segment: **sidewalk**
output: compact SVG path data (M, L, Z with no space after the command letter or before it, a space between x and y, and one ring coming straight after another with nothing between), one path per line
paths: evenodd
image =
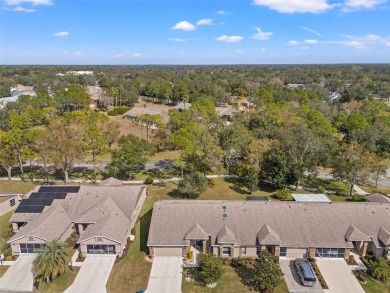
M356 185L354 185L354 190L355 190L357 194L361 195L365 195L364 196L369 194L369 193L365 191Z

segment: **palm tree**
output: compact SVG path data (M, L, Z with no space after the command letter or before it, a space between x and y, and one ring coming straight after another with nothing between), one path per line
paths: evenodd
M44 280L48 282L53 280L61 274L65 272L68 267L68 265L70 258L69 252L67 244L57 240L53 240L39 250L38 254L33 263L34 267L35 277L36 280Z

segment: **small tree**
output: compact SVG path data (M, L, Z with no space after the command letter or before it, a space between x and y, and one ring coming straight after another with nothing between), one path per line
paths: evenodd
M43 280L47 282L52 281L60 275L65 272L68 267L69 261L71 256L69 254L67 245L61 241L53 240L41 249L39 250L38 254L33 263L35 275L35 280Z
M285 188L278 190L275 194L275 198L279 199L280 200L290 200L292 199L291 192L286 188Z
M206 191L208 182L207 178L204 176L199 172L193 172L193 173L185 175L183 180L180 181L177 188L178 192L184 195L186 195L190 198L197 197L202 193Z
M213 254L207 253L205 254L200 254L199 257L199 283L203 286L205 286L216 282L220 279L224 272L224 270L222 267L222 259L217 256Z
M383 258L379 258L374 264L371 269L372 273L371 273L374 278L384 281L388 281L390 278L390 266L387 260Z
M253 282L255 289L260 292L264 292L271 291L281 283L281 271L276 257L275 257L266 251L263 250L255 264L254 269L254 273Z

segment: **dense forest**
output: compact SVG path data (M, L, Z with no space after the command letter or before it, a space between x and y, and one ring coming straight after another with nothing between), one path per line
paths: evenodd
M33 87L36 97L22 96L16 102L8 103L0 111L0 165L11 175L12 168L18 166L23 177L23 167L28 160L40 160L44 166L52 164L65 175L66 180L74 162L87 157L94 163L97 157L108 152L112 153L111 169L115 173L128 172L146 161L155 151L178 150L181 156L175 163L185 172L238 174L250 191L256 190L260 180L269 179L278 189L291 185L298 186L306 174L315 174L318 167L331 168L334 177L346 181L352 187L357 181L376 180L387 170L387 160L390 153L390 109L386 103L390 98L390 65L343 65L265 66L7 66L0 67L0 97L10 96L10 88L18 84ZM192 107L183 111L169 111L169 124L159 123L150 141L143 141L130 135L119 137L118 125L108 119L107 111L117 107L132 107L138 100L140 96L158 103L176 104L183 101L192 103ZM235 103L233 99L245 98L247 102L245 109L235 112L231 123L227 123L216 114L215 107ZM86 86L99 86L107 99L111 98L110 103L99 103L92 109ZM72 70L92 70L94 75L74 75L65 73ZM329 93L338 93L338 100L332 100Z

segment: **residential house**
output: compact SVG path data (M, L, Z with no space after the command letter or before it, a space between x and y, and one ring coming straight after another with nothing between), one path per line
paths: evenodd
M164 123L168 123L169 121L169 115L163 110L158 110L154 109L137 107L133 107L133 108L126 112L123 116L127 119L135 121L138 121L139 115L147 114L150 115L161 115L164 121ZM156 128L156 125L152 124L148 125L149 128Z
M187 102L182 102L178 103L175 107L172 108L175 110L179 112L181 112L190 108L191 108L192 104Z
M146 197L146 190L144 186L120 186L116 180L110 179L102 182L100 186L41 186L36 188L23 199L10 220L15 234L8 242L11 246L12 254L17 255L35 252L49 241L56 240L64 241L73 233L77 233L79 237L77 242L80 253L84 256L91 254L111 254L122 255L127 245L127 241L136 222L141 208Z
M386 203L390 203L390 197L388 196L383 195L379 193L372 193L374 194L370 194L366 196L365 195L365 199L369 202Z
M390 204L370 203L363 202L355 203L346 202L317 203L242 201L227 201L174 200L170 201L160 201L154 204L153 212L147 245L151 256L185 256L189 250L191 246L202 252L209 252L222 257L257 257L264 249L279 257L298 258L316 257L321 258L348 258L351 249L364 256L369 250L377 257L390 255Z

